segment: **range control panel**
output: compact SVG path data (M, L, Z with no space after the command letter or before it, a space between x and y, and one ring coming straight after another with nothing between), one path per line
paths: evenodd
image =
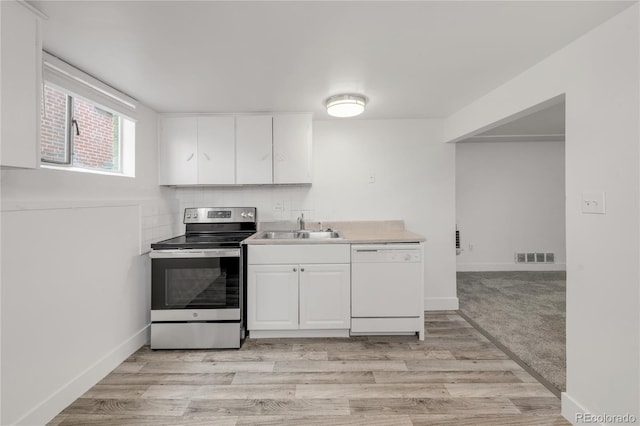
M186 208L184 214L184 219L183 223L187 224L192 223L218 223L241 222L256 222L257 220L256 208L252 207L246 207L214 208L208 207L206 208Z

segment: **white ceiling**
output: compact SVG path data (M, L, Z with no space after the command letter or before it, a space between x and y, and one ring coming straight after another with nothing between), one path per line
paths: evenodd
M405 118L446 116L525 70L631 4L617 1L538 2L382 1L255 2L173 1L104 1L32 1L33 5L50 17L44 24L43 38L45 49L160 112L223 112L312 111L317 119L328 118L322 104L328 96L344 92L359 92L371 100L362 118Z

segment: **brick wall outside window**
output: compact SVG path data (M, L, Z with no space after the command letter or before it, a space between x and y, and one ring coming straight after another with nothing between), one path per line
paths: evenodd
M120 150L119 137L119 117L92 104L76 96L73 100L73 117L78 123L80 135L77 135L75 125L72 129L73 133L73 153L71 165L84 168L118 171L120 166L119 161ZM51 161L66 162L65 147L67 99L67 94L46 85L44 103L47 109L47 117L42 116L41 139L41 146L42 158Z
M41 154L42 158L50 161L62 163L67 162L66 149L66 126L67 98L66 94L51 87L45 85L45 92L42 105L46 107L46 118L42 107L41 110Z

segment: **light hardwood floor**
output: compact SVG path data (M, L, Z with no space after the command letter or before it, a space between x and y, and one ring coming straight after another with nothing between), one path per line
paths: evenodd
M560 415L560 402L555 396L454 312L426 313L426 338L423 343L411 336L320 339L247 339L240 350L153 351L145 346L57 416L49 425L395 425L569 425Z

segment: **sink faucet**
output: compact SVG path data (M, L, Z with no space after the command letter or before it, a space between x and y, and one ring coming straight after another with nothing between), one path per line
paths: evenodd
M304 213L301 213L300 217L297 218L297 222L299 223L300 229L301 230L305 230L305 226Z

